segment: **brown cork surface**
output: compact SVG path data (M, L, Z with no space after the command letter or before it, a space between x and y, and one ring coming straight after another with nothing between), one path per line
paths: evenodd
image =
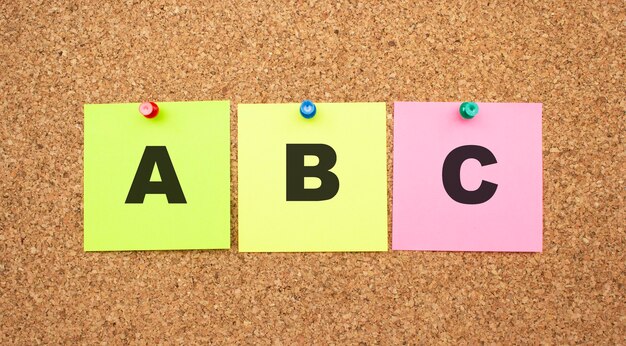
M1 1L0 8L0 344L121 344L134 343L297 344L545 343L626 344L625 168L625 83L626 12L623 1L448 2L444 4L397 2L235 1L231 3L127 0L109 4L99 1ZM544 253L538 254L396 252L368 253L245 254L237 252L237 169L236 108L237 103L298 102L306 97L321 102L387 101L389 133L389 172L391 176L392 101L542 102L543 106L544 212ZM83 103L139 102L146 99L164 101L228 99L232 100L233 247L228 251L83 253Z

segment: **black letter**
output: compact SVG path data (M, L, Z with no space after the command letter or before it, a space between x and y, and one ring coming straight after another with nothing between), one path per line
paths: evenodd
M496 159L492 152L482 146L472 145L467 145L456 148L449 153L444 162L442 174L444 187L448 195L454 200L460 203L467 204L479 204L488 201L495 193L498 185L487 181L482 181L478 189L474 191L467 191L462 186L460 178L460 172L461 166L465 160L472 158L478 160L482 166L485 166L497 163Z
M329 171L336 163L336 154L332 147L324 144L287 144L286 157L286 187L287 201L318 201L331 199L337 194L339 187L339 181L336 175ZM304 177L316 177L320 179L321 183L320 187L313 189L304 189ZM304 166L305 155L313 155L318 157L319 161L318 166Z
M146 194L166 194L168 203L187 203L171 161L166 146L146 146L141 160L126 200L127 204L143 203ZM161 178L161 182L152 182L150 180L155 164L158 166L159 173Z

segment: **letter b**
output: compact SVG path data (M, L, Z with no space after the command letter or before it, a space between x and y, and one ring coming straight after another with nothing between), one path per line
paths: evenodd
M337 194L339 187L339 181L337 176L329 170L335 165L337 157L333 148L324 144L287 144L286 149L286 193L287 201L319 201L331 199ZM320 179L321 184L318 188L312 189L306 189L304 185L304 177L316 177ZM317 156L320 162L315 166L305 166L305 155Z

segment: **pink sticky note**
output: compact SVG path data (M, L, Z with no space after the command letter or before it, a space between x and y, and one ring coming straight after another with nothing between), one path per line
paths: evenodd
M393 235L392 249L397 250L542 252L542 104L479 103L479 113L472 119L463 119L459 113L460 102L439 103L396 102L394 107Z

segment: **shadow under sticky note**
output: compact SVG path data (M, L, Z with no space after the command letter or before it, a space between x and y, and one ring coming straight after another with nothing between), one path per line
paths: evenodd
M513 104L481 103L479 113L472 119L463 119L459 113L459 103L434 103L396 102L394 106L394 156L392 249L400 250L541 252L542 248L542 104ZM444 169L446 162L451 165Z
M85 105L84 200L84 251L207 249L226 249L230 247L230 103L226 101L207 102L167 102L157 103L160 109L157 118L147 119L138 112L138 104L117 104ZM140 164L150 148L160 148L159 154L163 154L163 146L174 173L156 164L150 164L144 180L155 182L175 174L184 198L169 200L172 196L160 193L149 193L133 199L129 196Z
M238 160L239 250L243 252L379 251L387 251L387 181L386 158L386 108L384 103L357 103L317 104L317 115L307 120L299 114L300 104L289 104L241 104L238 108ZM322 178L307 176L303 167L317 167ZM328 164L329 169L318 169Z

